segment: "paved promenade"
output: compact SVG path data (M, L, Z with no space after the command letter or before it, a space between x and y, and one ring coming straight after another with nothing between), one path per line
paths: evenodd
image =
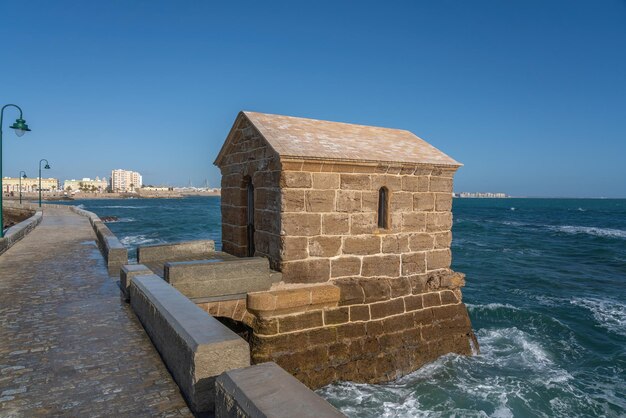
M140 324L126 304L120 302L118 285L108 276L104 261L95 244L95 236L87 219L66 209L45 209L43 222L32 232L0 257L0 417L75 416L98 417L191 416L181 395Z

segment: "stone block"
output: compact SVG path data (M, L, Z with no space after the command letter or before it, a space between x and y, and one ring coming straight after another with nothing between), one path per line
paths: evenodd
M359 304L363 304L365 300L364 292L358 280L350 278L351 279L340 279L333 282L340 290L339 305L342 306Z
M364 212L377 212L379 203L379 191L363 191L361 195L362 197L362 205L361 210Z
M335 209L335 190L307 190L305 194L305 207L307 212L333 212Z
M371 318L372 320L384 318L392 315L396 315L404 312L404 302L402 298L398 298L387 301L382 302L374 303L370 305Z
M390 207L392 212L413 212L413 194L409 192L392 192L390 198Z
M274 211L281 211L281 190L277 188L274 189L270 188L265 189L255 189L255 202L257 207L266 209Z
M422 295L409 295L411 296L406 296L404 299L406 312L409 312L421 309L423 309L423 299Z
M288 283L311 283L327 281L330 277L330 259L310 259L306 260L285 262L281 264L281 269L283 276L283 280Z
M385 187L391 192L399 191L402 190L402 177L398 175L391 175L379 174L372 176L372 190L378 191L380 188Z
M340 236L318 236L309 238L308 243L309 249L308 251L311 257L333 257L340 254L341 249L342 241Z
M309 257L308 250L308 238L302 237L283 236L280 237L282 250L280 256L283 261L287 261L300 260L305 259Z
M350 321L350 312L349 307L342 307L338 308L333 308L324 310L324 325L335 325L345 323Z
M350 322L357 321L370 321L370 305L354 305L349 307L350 311Z
M378 228L377 221L377 214L372 212L368 213L362 213L354 214L350 215L350 232L352 235L371 234Z
M393 234L389 235L382 236L382 252L385 253L400 254L409 251L409 235L404 235Z
M371 178L369 175L361 174L341 174L340 185L341 189L352 190L369 190L371 187Z
M311 173L307 172L291 171L282 171L280 179L280 186L282 189L287 188L311 188L312 184L312 180Z
M135 264L133 265L125 265L121 267L120 274L120 286L122 297L126 302L130 302L130 294L129 289L132 278L136 276L150 274L154 274L149 268L144 265L140 264Z
M400 255L380 255L378 256L369 256L363 258L362 271L362 276L367 277L385 276L388 277L398 277L400 273Z
M438 177L430 176L430 185L429 190L432 192L440 192L453 193L453 182L452 178L442 177Z
M420 232L426 230L426 214L422 212L407 212L402 214L402 226L401 228L402 232Z
M435 212L431 213L426 213L426 232L436 232L447 231L451 230L452 226L452 212Z
M312 213L284 213L282 217L281 231L281 235L294 236L312 236L321 234L321 215Z
M433 211L435 207L435 199L433 193L413 193L413 211Z
M327 190L335 190L340 188L340 174L334 173L312 173L312 186L314 189Z
M332 213L328 214L324 213L326 214L322 214L322 234L327 235L341 235L348 234L350 229L350 223L348 214L342 214Z
M210 240L196 240L169 244L147 245L137 247L137 260L139 264L144 263L163 260L194 256L201 256L208 255L215 251L214 241Z
M435 193L435 211L452 211L452 193Z
M463 287L465 284L465 274L457 272L451 272L451 273L443 275L440 283L441 287L456 289Z
M296 189L283 189L281 192L281 208L282 212L301 212L305 210L305 191Z
M279 332L283 333L304 330L323 326L323 312L320 310L294 314L278 318L279 324Z
M427 252L427 258L426 256L427 264L427 270L446 269L450 267L451 261L451 253L449 249L442 250L434 250Z
M412 251L425 251L430 250L434 248L434 238L432 235L425 233L413 233L415 234L410 234L409 239L409 249Z
M460 301L457 298L457 297L453 291L449 290L445 290L440 293L440 294L442 305L452 304L456 304Z
M345 190L338 190L336 196L336 210L339 212L360 212L362 209L362 197L361 192L357 191Z
M343 254L366 255L375 254L380 253L381 249L381 240L380 236L360 236L350 237L344 237L343 250Z
M417 252L413 253L408 253L402 254L402 275L407 276L421 273L425 273L427 267L426 260L426 252Z
M361 271L361 259L358 257L351 257L347 256L331 260L331 277L334 278L340 277L359 276Z
M390 299L391 291L387 278L373 277L375 278L363 278L359 279L359 282L364 294L365 299L364 300L365 303L369 303L381 301Z
M451 231L444 231L446 232L437 233L433 234L433 235L435 239L435 244L434 248L439 249L441 249L450 248L452 239L452 235Z
M424 308L440 306L441 305L441 301L440 296L438 292L432 292L430 293L426 293L422 295L423 297L423 302Z
M204 260L181 262L166 262L164 268L164 279L184 295L190 298L200 298L239 294L270 289L273 279L270 274L269 263L266 258L255 257L253 258L245 258L229 261Z
M387 279L387 281L391 290L390 297L395 298L411 294L412 288L410 280L406 277L398 277L396 278L391 278Z
M215 392L215 378L225 371L250 366L250 352L248 343L198 307L174 288L155 275L136 276L131 283L131 307L142 324L189 404L190 408L196 413L210 412L214 410Z
M420 190L419 184L420 182L420 177L411 175L409 176L402 176L402 189L403 191L414 192L419 192Z

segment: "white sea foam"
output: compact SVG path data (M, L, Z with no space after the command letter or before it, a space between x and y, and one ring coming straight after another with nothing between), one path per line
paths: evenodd
M80 204L75 207L82 209L86 209L85 208L84 204Z
M470 312L484 310L488 310L507 309L519 311L520 309L512 305L508 304L497 303L481 304L475 305L477 304L465 303L466 306Z
M124 237L120 239L121 243L126 246L134 246L150 244L155 244L163 242L162 240L156 238L148 237L145 235L139 234L141 235L133 235Z
M592 227L578 226L573 226L566 225L562 226L547 226L549 229L569 234L585 234L602 237L615 238L626 238L626 231L617 229L605 228Z
M147 206L141 206L121 205L111 205L109 206L102 206L101 208L120 209L144 209L149 207Z
M119 218L115 220L106 221L106 223L118 223L135 222L136 220L137 219L130 217L126 218Z
M626 336L626 304L616 301L607 299L591 298L573 298L570 302L571 304L582 307L590 311L600 326L610 331L620 335Z

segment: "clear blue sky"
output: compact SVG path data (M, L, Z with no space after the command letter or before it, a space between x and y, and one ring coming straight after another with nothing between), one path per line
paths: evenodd
M4 125L4 175L15 176L22 168L35 177L39 158L48 158L53 168L48 174L62 179L108 175L113 167L140 170L146 183L183 185L189 182L219 184L219 172L212 163L239 109L409 129L466 165L456 175L456 191L503 191L514 195L626 197L626 4L623 0L416 1L396 2L334 1L286 2L130 1L4 1L0 5L0 99L22 105L33 132L19 139ZM16 114L9 110L8 119L12 123Z

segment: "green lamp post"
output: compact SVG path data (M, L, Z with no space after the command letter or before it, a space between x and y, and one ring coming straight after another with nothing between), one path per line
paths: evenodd
M22 187L21 182L22 178L26 179L27 177L25 171L20 171L19 180L19 198L20 206L22 203Z
M4 194L4 190L2 182L3 177L2 174L2 129L4 110L8 107L13 107L18 109L20 116L16 120L9 128L14 129L17 136L20 137L26 132L30 130L23 117L22 111L20 107L14 104L7 104L2 107L0 111L0 225L0 238L4 237L4 225L2 209L2 202Z
M50 169L49 163L47 159L41 159L39 162L39 207L41 207L42 203L42 197L41 174L42 167L41 166L42 162L44 161L46 162L46 166L45 164L44 169Z

